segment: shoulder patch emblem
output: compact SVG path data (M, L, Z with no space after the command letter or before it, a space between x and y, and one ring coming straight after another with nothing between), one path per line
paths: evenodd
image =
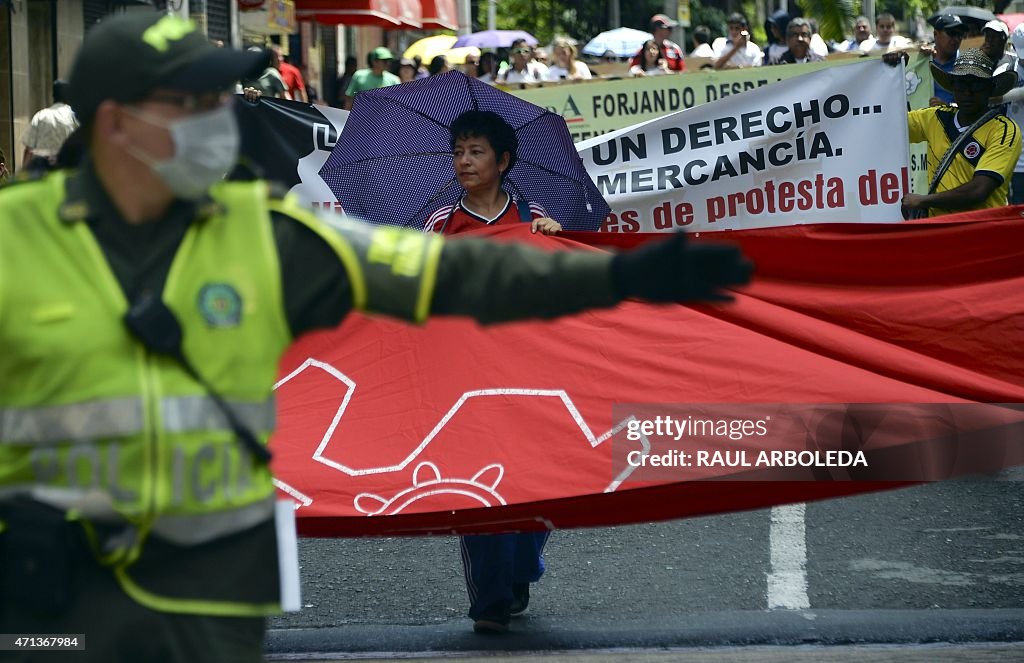
M197 305L200 312L209 326L213 328L223 328L238 327L241 321L242 300L237 290L228 283L211 283L203 286L199 292Z
M979 155L981 150L980 145L976 141L972 141L966 145L963 152L965 157L969 159L974 159Z

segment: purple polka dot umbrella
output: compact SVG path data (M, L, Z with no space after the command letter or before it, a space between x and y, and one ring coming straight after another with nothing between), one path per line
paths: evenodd
M372 223L422 228L427 217L439 207L456 203L463 193L453 168L449 126L459 115L470 109L496 112L516 130L519 145L517 159L503 186L522 200L538 203L567 230L598 230L610 210L584 168L562 117L455 71L411 82L358 93L344 128L320 174L349 214Z

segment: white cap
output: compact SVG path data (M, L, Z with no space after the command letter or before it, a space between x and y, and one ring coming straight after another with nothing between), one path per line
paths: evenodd
M1002 21L998 19L994 19L989 21L984 25L983 30L987 29L1002 33L1007 36L1009 36L1009 30L1007 25Z
M1019 58L1024 57L1024 22L1016 26L1011 36L1011 40L1018 57Z

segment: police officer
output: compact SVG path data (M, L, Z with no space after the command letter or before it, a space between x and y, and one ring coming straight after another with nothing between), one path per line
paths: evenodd
M272 387L279 357L296 335L337 324L355 307L420 322L430 314L470 315L483 322L562 315L635 297L656 301L718 300L721 287L747 282L750 266L732 246L689 246L681 235L627 253L543 253L526 247L467 240L447 242L440 236L344 221L327 224L289 198L278 198L264 181L224 182L238 152L238 131L224 91L264 66L258 54L213 47L191 22L154 13L134 13L107 19L88 34L73 66L69 93L87 146L80 166L0 188L0 633L85 634L85 651L77 661L260 661L266 616L280 610L272 480L265 443L273 427Z

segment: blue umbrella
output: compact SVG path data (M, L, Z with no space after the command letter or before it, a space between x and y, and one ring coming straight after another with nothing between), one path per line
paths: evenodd
M646 41L654 38L651 33L624 27L600 33L584 46L581 53L600 57L610 51L618 57L631 57L635 55Z
M528 32L516 30L487 30L460 36L453 47L475 46L479 48L488 48L493 49L510 47L515 40L524 38L530 46L537 46L538 40Z
M519 142L517 160L506 178L504 187L527 201L541 204L566 230L598 230L610 210L584 168L563 118L454 70L409 83L361 92L356 96L351 114L320 174L348 213L373 223L422 228L428 215L440 207L456 203L463 193L454 173L449 126L459 115L470 109L492 111L502 116L515 130Z

